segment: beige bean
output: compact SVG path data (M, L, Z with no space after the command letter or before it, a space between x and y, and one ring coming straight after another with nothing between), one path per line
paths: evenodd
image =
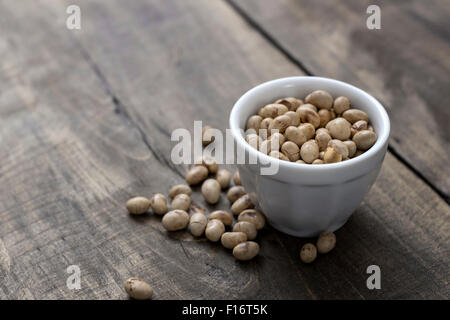
M296 145L300 147L301 145L307 141L307 138L304 131L299 128L295 126L290 126L286 129L285 134L286 138L290 141L294 142Z
M333 148L337 153L341 154L341 155L343 159L348 158L348 154L349 154L347 146L340 140L334 139L330 141L329 140L328 147L329 147Z
M186 178L186 182L190 185L194 185L198 184L207 178L209 172L207 168L202 165L198 165L193 167L187 172Z
M254 207L254 205L250 198L248 194L245 194L235 201L231 207L231 211L234 215L238 215L239 214L243 211Z
M353 124L358 121L363 120L367 122L368 122L369 119L367 114L363 111L358 109L348 109L350 110L346 110L342 115L343 119L344 118L348 121Z
M363 120L359 120L352 125L351 130L351 137L352 137L359 131L363 130L367 130L368 124L367 122Z
M216 219L222 221L222 223L226 226L231 226L233 221L233 217L229 212L222 210L217 210L210 213L209 217L210 220Z
M302 164L306 164L307 163L302 160L297 160L296 163Z
M166 213L167 211L167 202L166 198L163 194L159 193L158 193L154 195L153 195L150 201L151 201L151 205L152 209L153 212L159 215L162 215Z
M287 97L285 98L279 99L274 103L286 105L285 106L288 108L289 111L295 111L298 107L304 103L301 99L299 99L292 97Z
M337 118L333 120L331 120L326 126L326 130L327 128L330 133L331 138L342 140L341 141L349 139L351 134L351 125L348 121L343 118Z
M320 153L319 151L319 158L320 160L324 160L324 157L325 151L321 151Z
M259 230L263 228L265 224L265 218L263 214L260 211L252 209L246 209L241 212L238 217L238 221L240 222L242 221L246 221L254 224L257 230Z
M330 135L330 131L329 133L328 129L324 128L318 128L315 133L316 135L319 134L326 133L324 134Z
M278 116L278 110L275 104L269 104L263 107L258 111L258 115L262 117L263 119L266 118L274 118Z
M162 224L165 229L169 231L174 231L181 230L186 228L189 222L189 215L186 211L180 210L176 209L178 210L174 210L170 211L163 216L162 220Z
M251 134L246 135L245 139L247 143L251 145L254 148L258 150L260 145L263 142L262 138L258 135L254 133L249 133Z
M130 214L137 214L135 215L146 213L151 205L151 201L148 199L144 197L136 197L129 199L126 203L126 208Z
M324 161L320 159L317 159L313 161L312 164L324 164L325 162Z
M247 136L251 134L257 134L258 136L258 131L254 129L250 129L252 128L248 129L247 129L244 134L246 135L244 136Z
M201 191L206 201L211 204L214 204L218 202L220 198L221 187L218 181L214 179L208 179L203 182L201 189Z
M221 238L221 242L224 247L228 249L232 249L237 245L240 243L247 241L247 235L243 232L226 232L222 234Z
M336 237L334 233L332 232L324 232L319 235L316 245L317 247L317 251L322 254L325 254L329 252L335 247L336 243Z
M278 104L274 103L276 104L269 104L265 106L259 110L258 115L262 117L263 118L268 118L268 117L272 118L276 118L276 117L285 113L288 112L288 108L284 105L282 104Z
M275 105L277 109L277 116L283 115L284 114L288 112L289 110L285 105L281 104L275 104Z
M270 125L273 120L273 118L267 117L269 118L264 118L262 121L260 126L260 130L263 129L269 130L268 129Z
M169 197L172 199L179 194L186 194L190 196L192 193L192 189L187 185L181 184L180 184L173 186L169 191Z
M302 105L297 109L296 113L299 114L301 122L304 123L308 123L313 124L314 128L318 128L320 125L320 118L319 114L315 111L312 110L304 105Z
M227 193L227 197L230 202L233 203L241 197L246 194L244 187L240 186L234 186L230 188Z
M323 159L325 163L334 163L342 161L342 155L336 152L337 151L333 148L327 148L324 154L324 155Z
M300 255L300 259L305 263L310 263L314 261L316 259L317 255L317 250L314 244L308 243L301 248Z
M189 229L192 235L196 237L198 237L202 236L206 228L207 223L208 221L206 216L202 213L194 213L190 218L189 225Z
M358 131L352 127L351 130L351 134L350 138L354 138L353 137Z
M239 244L234 247L233 251L233 255L236 259L244 261L247 261L252 259L258 255L260 249L258 244L255 242L251 241L247 241Z
M327 147L332 138L331 137L328 133L324 131L319 131L321 132L316 133L315 139L319 147L319 151L323 151L326 150ZM324 110L326 109L321 109Z
M178 194L173 200L171 204L171 209L174 210L178 209L181 210L188 211L191 203L191 197L185 194Z
M269 137L268 130L266 129L260 129L259 131L259 135L261 138L263 142Z
M291 119L290 126L299 126L300 124L300 115L296 112L292 111L288 111L285 115L289 117Z
M253 115L248 119L246 127L248 129L253 129L256 131L258 131L261 127L261 123L263 119L261 116L257 115Z
M209 126L206 126L202 128L202 143L204 146L208 145L214 141L215 139L214 133L214 129L213 128Z
M279 150L281 146L285 141L286 139L284 135L280 133L276 132L277 133L272 134L269 139L270 141L271 150Z
M151 299L153 295L153 290L151 286L147 283L144 281L137 278L132 277L132 278L127 279L124 286L127 293L131 298L138 300L144 300Z
M259 135L263 141L263 142L267 140L269 137L269 133L268 129L260 129L259 131Z
M291 120L289 116L285 115L280 115L273 119L273 120L270 124L268 129L270 135L274 134L276 132L284 133L284 132L286 129L290 124Z
M267 155L271 150L271 143L270 139L269 139L262 141L259 147L259 151Z
M197 165L201 165L207 168L209 172L210 173L215 174L218 170L218 165L215 158L208 156L201 156L200 158L196 159L195 164Z
M350 101L347 97L343 96L342 96L335 98L333 105L333 109L337 114L341 114L347 110L350 109Z
M300 155L303 161L307 163L311 163L319 157L319 147L316 141L314 140L309 140L303 144L300 150Z
M331 109L333 103L333 99L331 95L327 92L323 90L316 90L308 95L305 99L305 102L308 103L312 104L320 109Z
M237 169L234 173L233 178L234 184L238 186L238 185L242 185L242 184L239 171Z
M225 189L229 187L231 180L232 176L230 172L228 170L224 169L220 169L217 173L216 175L216 179L219 183L222 189Z
M359 150L363 150L363 151L367 150L374 145L377 139L377 136L375 132L368 130L363 130L358 132L354 135L353 140Z
M269 156L277 159L286 161L290 161L284 154L278 151L271 151L269 154Z
M215 219L208 221L205 231L205 235L207 239L213 242L215 242L219 241L222 235L225 231L225 227L222 221Z
M318 113L320 120L320 127L325 127L328 122L332 120L332 118L331 111L327 109L320 109L318 112Z
M247 221L239 221L241 222L237 222L233 227L233 232L243 232L247 235L247 239L250 240L252 240L256 238L257 234L257 230L255 224L252 223Z
M298 145L293 142L289 141L287 141L282 145L281 150L281 152L291 161L295 162L295 161L299 160L300 156L300 150L298 146Z
M348 157L350 158L354 157L355 153L356 153L357 147L355 143L351 140L347 140L343 142L347 147L348 151Z
M301 105L301 107L310 109L311 110L315 112L318 112L318 108L315 106L311 104L308 103L306 104ZM297 111L299 107L295 110Z
M315 135L315 129L313 125L309 123L303 123L301 124L300 124L299 128L303 133L306 136L307 140L313 139Z

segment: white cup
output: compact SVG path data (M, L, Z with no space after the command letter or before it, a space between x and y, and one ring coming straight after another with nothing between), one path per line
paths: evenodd
M230 115L230 127L239 152L245 152L247 160L250 156L257 159L257 164L239 164L238 166L243 186L265 214L269 223L275 228L288 234L300 237L317 236L320 232L337 230L345 223L358 206L374 182L379 172L387 150L390 125L388 116L382 105L373 97L364 91L346 83L328 78L299 76L273 80L259 85L246 92L235 104ZM283 97L294 97L303 98L311 92L319 89L327 91L335 98L342 95L350 99L352 107L366 112L378 137L376 142L368 151L357 157L338 163L318 165L300 164L275 159L253 148L245 141L242 133L249 117L255 114L263 106ZM267 164L272 165L278 161L278 172L273 175L261 175L261 167Z

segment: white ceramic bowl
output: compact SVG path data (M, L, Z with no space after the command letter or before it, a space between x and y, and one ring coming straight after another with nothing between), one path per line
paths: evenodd
M345 223L358 206L376 179L386 153L390 128L389 118L383 106L373 97L360 89L346 83L332 79L317 77L288 77L267 82L253 88L244 94L235 104L230 114L230 126L238 151L244 151L247 157L252 156L257 159L257 164L237 164L243 185L252 198L258 203L260 208L265 214L269 223L275 228L288 234L301 237L315 236L324 231L335 231ZM251 147L244 139L242 132L249 117L257 112L259 108L280 98L292 96L302 98L312 91L321 89L328 91L334 98L343 95L350 99L352 107L360 109L367 113L378 137L376 143L367 151L358 157L339 163L319 165L311 165L282 161L268 156ZM275 175L261 175L260 168L266 162L272 165L274 161L278 161L279 169Z

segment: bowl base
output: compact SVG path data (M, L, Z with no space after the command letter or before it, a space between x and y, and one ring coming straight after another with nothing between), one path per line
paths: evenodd
M348 219L343 222L335 224L331 226L325 230L315 231L310 231L306 230L300 231L284 227L285 226L280 226L269 221L270 226L279 231L287 234L293 236L303 238L316 237L322 232L328 231L329 232L333 232L341 228L348 220Z

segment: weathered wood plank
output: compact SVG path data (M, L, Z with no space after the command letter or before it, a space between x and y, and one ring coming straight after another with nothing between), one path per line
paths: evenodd
M450 200L450 168L448 164L450 145L450 110L445 104L450 98L450 83L450 32L450 7L446 1L433 0L429 1L339 1L286 0L265 2L256 0L242 1L228 0L239 10L271 37L295 59L303 64L311 74L340 79L354 84L368 91L384 103L392 120L391 135L391 146L401 158L407 162ZM377 4L381 9L381 30L369 30L366 26L366 8L372 4Z
M448 279L448 207L434 192L394 158L388 155L380 177L363 204L347 225L338 232L338 248L311 266L302 265L298 258L299 246L307 240L289 237L268 228L260 235L261 256L249 263L238 263L221 247L202 240L196 241L184 233L167 235L156 216L131 218L124 212L123 205L127 198L136 194L151 195L181 181L182 168L174 168L170 162L169 132L178 127L192 127L193 120L204 120L219 128L225 128L228 113L234 101L242 92L261 81L301 72L248 26L223 1L185 1L81 2L83 13L83 28L74 39L60 15L66 11L61 2L50 1L28 7L23 4L0 3L0 106L2 147L9 152L0 158L0 252L0 298L125 298L121 285L126 277L137 275L151 282L155 290L155 298L267 298L284 299L307 298L449 298ZM382 270L382 291L375 292L367 290L365 268L370 264L379 264ZM73 292L67 289L65 268L72 264L80 265L82 272L82 290ZM206 207L197 193L193 200ZM219 207L226 208L228 203L222 198Z

